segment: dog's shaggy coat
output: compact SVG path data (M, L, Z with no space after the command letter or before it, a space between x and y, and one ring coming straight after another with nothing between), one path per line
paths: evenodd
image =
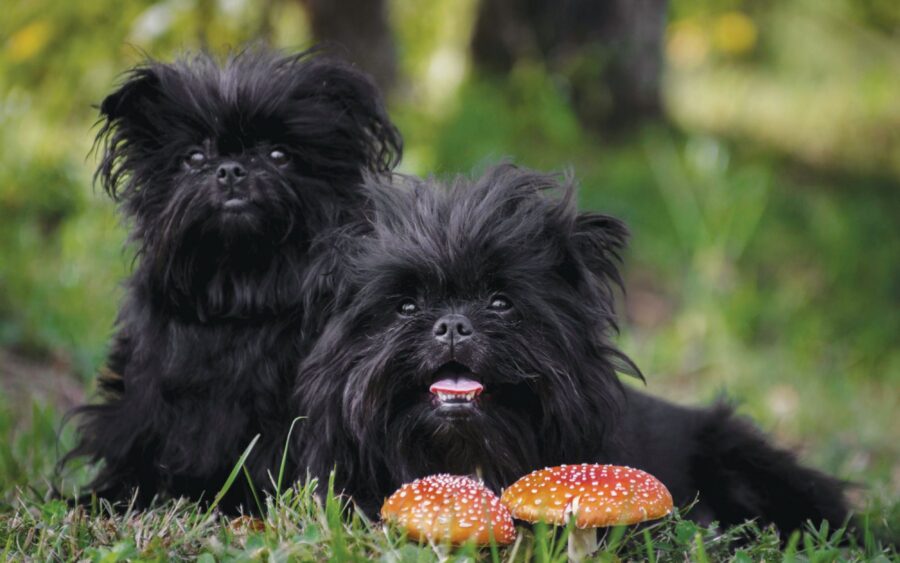
M287 397L301 356L325 309L316 292L328 280L329 246L313 242L330 231L362 218L365 203L360 186L363 173L387 174L399 159L402 140L387 116L379 93L369 78L350 67L307 52L292 57L260 49L244 51L220 64L204 54L169 64L151 61L131 71L122 86L103 101L97 145L102 159L96 176L127 217L136 250L136 268L127 283L106 370L98 383L104 401L78 409L81 441L66 459L85 457L101 465L90 489L105 498L129 500L136 488L138 506L145 506L155 495L212 499L255 434L262 435L246 464L258 489L267 489L280 457L290 420ZM254 508L242 478L220 505L229 510Z

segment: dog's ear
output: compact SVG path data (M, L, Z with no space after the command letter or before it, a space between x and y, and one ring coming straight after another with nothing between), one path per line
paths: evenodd
M593 320L599 323L605 333L607 328L617 329L614 292L614 287L624 288L619 268L621 255L627 243L628 231L625 223L613 217L593 212L583 212L576 215L569 240L569 256L563 263L563 274L583 297ZM605 349L616 371L644 381L644 377L637 365L628 357L612 347Z
M129 72L125 81L116 91L108 95L99 106L100 118L100 127L95 140L94 150L101 150L101 161L95 175L95 180L99 180L106 192L115 199L119 199L122 181L133 163L129 160L149 144L159 142L159 135L154 125L157 114L154 107L162 96L159 70L149 65L136 68Z
M369 76L347 64L327 57L314 60L310 68L304 70L315 83L316 97L326 102L323 107L333 110L333 115L323 116L330 119L338 134L333 141L336 147L341 146L349 140L356 140L356 148L364 150L363 158L367 169L376 172L388 172L394 168L401 158L403 145L401 135L389 118L382 94ZM303 85L297 97L309 96L308 86Z
M130 72L126 81L114 92L110 94L104 99L99 108L102 117L108 121L120 120L140 117L149 104L159 96L160 79L158 73L151 67L139 67Z
M611 299L611 284L622 286L622 282L618 267L628 236L628 230L623 222L613 217L593 212L577 213L569 239L569 252L562 264L562 275L580 290L592 293L598 290L602 292L603 297Z

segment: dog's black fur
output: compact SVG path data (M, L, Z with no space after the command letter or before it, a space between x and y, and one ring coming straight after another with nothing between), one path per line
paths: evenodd
M626 239L626 226L610 216L576 212L572 183L503 164L473 183L460 180L445 190L425 180L408 189L373 185L377 201L372 235L356 240L343 275L350 289L346 309L332 319L301 369L296 403L307 418L299 441L300 467L323 479L336 466L338 486L371 514L400 483L434 472L477 473L496 491L536 468L564 463L595 462L631 465L649 471L667 484L679 506L700 498L690 515L700 520L734 524L753 517L787 531L801 526L806 519L842 524L847 513L841 482L797 463L793 455L772 445L760 432L722 405L701 409L679 407L626 387L617 379L617 371L640 375L635 367L609 340L616 326L612 291L621 283L616 265ZM479 379L485 392L469 405L442 404L428 392L431 382L450 373ZM444 337L440 319L449 314L463 315L455 340Z
M255 434L262 435L246 464L258 488L267 489L290 425L287 396L303 351L326 307L315 296L327 276L328 244L313 244L330 230L362 219L366 203L361 187L362 174L387 174L400 158L401 138L387 117L379 91L365 74L312 52L289 55L251 48L220 63L208 55L196 55L171 64L151 61L131 71L119 89L103 100L97 146L103 156L96 177L124 211L137 250L135 271L128 281L105 374L98 381L104 401L80 408L80 442L65 460L86 457L102 466L90 488L103 497L128 500L137 487L137 504L144 507L155 495L212 499ZM240 484L221 502L225 509L253 508Z

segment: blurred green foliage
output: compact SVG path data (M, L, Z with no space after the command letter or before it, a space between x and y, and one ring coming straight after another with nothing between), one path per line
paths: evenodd
M71 143L61 139L52 123L42 122L42 118L25 96L8 95L0 112L0 242L0 342L12 343L33 354L63 353L70 357L83 374L97 366L116 306L116 286L125 271L121 248L122 234L109 207L98 203L90 194L90 173L83 163L82 143Z
M809 458L843 477L865 481L895 498L898 492L900 351L900 103L900 9L896 2L852 0L672 0L667 36L666 120L614 138L584 131L570 107L565 79L547 73L539 63L524 61L503 77L472 77L468 71L467 47L477 0L390 1L402 78L392 97L392 111L408 143L402 170L420 174L471 173L503 157L542 169L573 170L582 185L582 204L623 217L634 231L627 267L623 347L648 374L649 390L685 402L708 401L724 390L743 401L743 409L788 442L809 444ZM312 44L300 2L233 0L60 2L56 0L4 1L0 21L0 345L36 356L60 358L88 381L100 364L131 257L111 202L91 187L94 109L120 73L147 54L162 58L205 45L218 53L263 36L282 47L299 48Z

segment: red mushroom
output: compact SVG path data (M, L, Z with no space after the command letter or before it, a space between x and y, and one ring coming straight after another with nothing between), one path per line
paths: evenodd
M643 471L627 467L608 465L582 464L578 465L564 465L535 471L519 480L504 491L500 500L511 510L513 517L532 522L542 521L559 526L566 525L570 517L575 518L575 528L569 537L569 557L578 561L596 549L596 528L617 525L628 525L663 517L671 512L673 503L671 495L665 486L653 476Z
M382 519L395 524L406 530L409 537L416 541L427 540L439 543L450 543L456 545L472 540L478 545L489 545L492 539L499 545L511 543L515 537L515 528L508 509L502 505L496 495L479 482L468 477L441 474L422 478L404 485L386 500L381 511Z

